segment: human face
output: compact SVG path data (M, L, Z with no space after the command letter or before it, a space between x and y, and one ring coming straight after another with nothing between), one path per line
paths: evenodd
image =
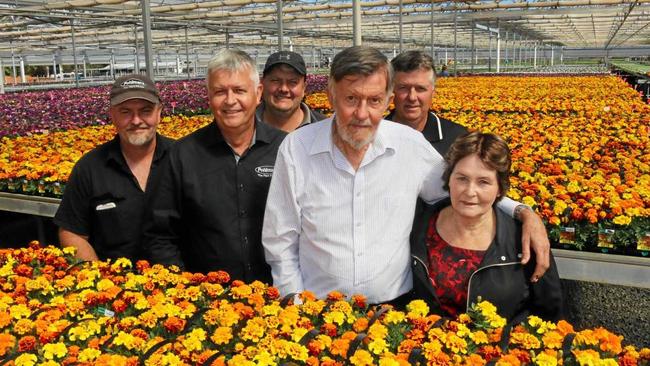
M263 98L265 103L265 107L282 113L291 114L297 111L305 94L306 86L305 77L297 72L294 68L288 65L281 64L273 67L262 79L263 91Z
M385 70L381 69L368 76L356 75L346 76L328 88L328 98L336 114L335 133L344 143L355 150L359 150L373 141L376 131L386 109L388 100L386 89L387 85L387 78Z
M210 108L220 129L240 130L248 128L254 124L254 118L255 110L260 101L262 87L259 83L255 84L251 77L250 71L247 67L246 69L235 71L220 69L214 70L209 74L208 81L208 93Z
M160 121L162 106L142 99L131 99L109 108L109 115L113 124L115 127L122 143L126 143L133 146L143 146L154 140L157 127Z
M477 154L473 154L465 157L457 162L449 178L449 188L452 207L455 213L463 217L477 219L487 214L491 214L492 206L499 195L499 187L496 170L489 167L481 160Z
M395 114L394 119L398 122L406 124L420 131L424 128L427 118L434 91L433 78L433 70L428 70L418 69L410 72L396 72L394 78L394 96L393 101L395 105Z

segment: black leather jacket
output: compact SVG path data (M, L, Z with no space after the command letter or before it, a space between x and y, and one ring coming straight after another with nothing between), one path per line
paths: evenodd
M499 314L507 319L509 323L518 323L532 314L547 320L557 321L563 317L563 298L561 284L556 265L552 256L549 269L539 281L533 284L529 280L534 270L534 259L524 266L520 263L521 253L521 224L500 210L495 208L497 223L496 238L488 248L477 270L472 273L469 280L467 308L479 298L489 301L495 305ZM411 240L411 249L413 260L413 287L414 297L425 300L434 312L447 316L441 309L428 274L428 261L426 237L427 228L432 215L450 204L449 198L434 205L427 205L422 216L415 219Z

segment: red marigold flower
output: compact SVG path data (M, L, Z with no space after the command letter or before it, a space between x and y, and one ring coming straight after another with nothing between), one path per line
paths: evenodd
M333 301L337 301L342 300L345 298L345 295L342 293L338 291L331 291L327 296L327 300Z
M14 270L15 273L19 275L27 277L31 277L33 272L33 268L25 264L19 264Z
M30 351L34 349L36 345L36 338L33 336L29 335L21 338L18 343L18 351L21 352L25 352Z
M279 298L280 296L279 290L277 288L273 287L268 287L266 290L266 295L269 300L274 300Z
M136 263L136 269L141 273L145 271L147 269L151 268L150 264L148 261L144 260L138 260Z
M366 297L362 295L357 294L352 296L352 300L354 304L355 305L360 308L365 308L367 304Z
M213 283L225 284L226 283L230 281L230 276L227 272L223 271L218 271L214 272L210 272L207 274L207 278L208 282Z
M128 306L125 301L121 300L117 299L119 300L114 301L112 307L115 312L120 313L124 312Z
M179 318L174 316L170 317L164 321L163 325L166 330L171 333L177 333L181 331L185 326L185 320Z

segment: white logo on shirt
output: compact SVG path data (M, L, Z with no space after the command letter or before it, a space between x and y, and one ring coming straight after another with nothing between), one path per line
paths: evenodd
M113 202L110 202L102 204L96 206L96 211L100 211L105 210L116 208L116 204Z
M258 177L265 178L271 178L274 170L274 166L259 166L255 168L255 172L257 173Z

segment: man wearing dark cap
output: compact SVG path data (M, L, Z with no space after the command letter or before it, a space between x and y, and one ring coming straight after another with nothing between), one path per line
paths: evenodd
M62 246L72 246L77 248L77 257L86 260L101 260L124 257L134 260L142 257L141 232L146 192L155 184L159 164L173 140L155 133L161 118L162 107L157 86L145 75L132 74L118 78L111 87L108 115L117 132L114 139L97 147L86 154L78 161L72 171L65 189L63 198L53 221L59 226L59 238Z
M303 101L306 88L306 78L307 70L302 56L297 53L289 51L280 51L270 55L266 62L263 72L262 83L263 87L262 102L256 110L256 117L262 121L286 132L290 132L301 126L324 119L327 117L310 109Z

